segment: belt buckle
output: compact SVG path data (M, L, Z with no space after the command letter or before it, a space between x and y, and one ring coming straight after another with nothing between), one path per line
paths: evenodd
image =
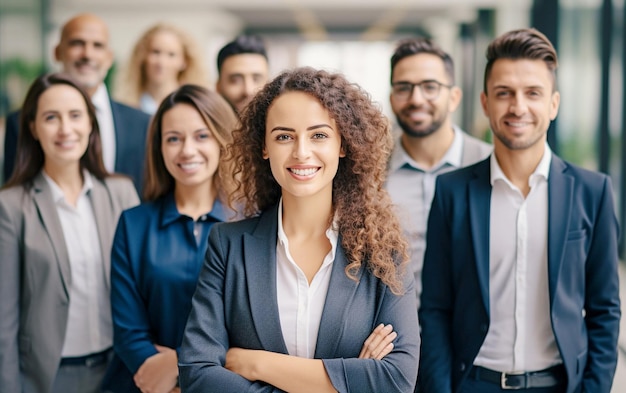
M527 377L526 373L522 372L515 373L515 372L511 373L507 373L503 372L502 371L500 381L500 385L501 389L506 390L516 390L523 389L526 387L527 383ZM524 383L518 386L514 386L508 385L508 377L510 376L517 376L515 377L523 376L524 380Z
M101 356L99 355L94 355L87 357L85 360L85 365L86 367L91 368L100 364L101 362Z

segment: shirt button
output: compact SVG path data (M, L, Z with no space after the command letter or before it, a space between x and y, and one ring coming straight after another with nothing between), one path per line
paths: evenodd
M484 333L488 331L488 327L486 323L485 325L484 323L480 325L480 331Z
M202 222L203 221L207 220L207 215L202 215L201 218Z
M461 362L459 368L460 371L463 372L465 371L466 367L465 363L463 362Z

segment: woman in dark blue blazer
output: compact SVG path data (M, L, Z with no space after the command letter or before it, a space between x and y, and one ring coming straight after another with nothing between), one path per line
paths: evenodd
M215 225L211 231L206 259L198 283L179 355L180 385L184 392L413 392L417 374L420 341L412 274L405 274L407 257L405 241L383 185L387 162L392 142L387 120L363 90L340 75L305 68L282 73L258 93L243 113L242 127L234 132L231 150L239 193L246 196L245 212L250 218L240 222ZM385 357L363 353L362 349L371 331L383 324L397 333L390 352Z
M103 390L114 392L148 391L153 392L169 392L176 386L178 373L176 351L180 344L192 297L206 249L209 231L213 224L234 217L235 211L225 209L225 197L228 191L230 171L221 159L223 151L237 122L236 116L230 106L216 93L195 85L184 85L169 95L161 104L150 127L147 144L146 183L144 189L144 203L123 213L118 224L112 251L111 290L114 330L114 350L123 363L114 361Z

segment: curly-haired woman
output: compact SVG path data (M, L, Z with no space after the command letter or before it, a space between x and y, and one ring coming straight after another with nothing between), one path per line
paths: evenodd
M268 392L272 391L325 392L412 392L416 381L420 342L412 275L405 274L406 244L382 183L392 142L387 121L365 92L339 75L304 67L281 74L256 95L243 115L241 128L234 131L231 152L239 194L248 197L243 202L249 219L236 223L216 224L211 231L206 259L194 297L179 356L180 384L185 392Z

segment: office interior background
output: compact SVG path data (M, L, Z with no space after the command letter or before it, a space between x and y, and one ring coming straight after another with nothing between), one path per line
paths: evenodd
M407 36L422 35L431 37L455 57L456 81L464 93L462 104L455 114L455 120L466 131L486 139L490 138L489 125L480 108L479 95L482 88L485 50L489 41L507 30L532 26L546 34L556 46L559 55L558 86L561 93L560 112L548 135L551 148L565 159L590 169L607 173L613 179L618 216L622 228L620 254L625 260L626 218L626 72L626 8L623 0L178 0L0 0L0 167L3 161L4 119L9 112L19 108L29 85L38 74L58 69L52 56L62 24L78 12L94 12L109 24L115 63L106 81L114 97L120 73L126 66L134 43L148 27L158 22L169 22L186 30L199 44L213 86L217 76L215 61L218 49L239 33L254 33L262 36L268 48L271 77L287 68L305 65L343 72L351 80L362 85L394 122L389 105L389 60L397 40ZM613 391L622 391L626 385L626 336L622 335L620 342L621 353Z
M116 61L106 81L115 97L117 79L127 63L134 43L147 28L156 22L169 22L186 30L199 44L213 86L217 76L215 58L220 47L239 33L254 33L262 36L267 44L272 76L287 68L305 65L343 72L353 81L362 85L389 116L389 59L397 40L407 36L422 35L432 37L456 60L456 79L464 94L462 104L455 115L456 122L469 132L485 139L490 139L489 127L480 107L479 94L482 88L485 49L489 41L502 32L516 28L532 26L542 31L553 41L559 54L558 87L561 92L560 112L549 133L549 141L553 150L571 162L610 174L613 180L620 223L626 226L626 132L626 50L625 5L621 0L267 0L0 0L0 136L3 136L3 119L9 112L18 108L30 83L40 73L57 69L52 55L62 24L74 14L86 11L96 13L108 23ZM621 254L624 258L624 234L622 230Z

